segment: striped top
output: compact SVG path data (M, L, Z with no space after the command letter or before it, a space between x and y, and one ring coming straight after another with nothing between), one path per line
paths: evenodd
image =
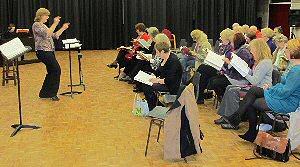
M60 37L55 33L53 33L52 36L48 37L48 29L49 29L46 25L39 22L35 22L32 27L34 37L35 41L35 50L49 51L53 51L55 50L54 41L53 43L53 38L57 39Z

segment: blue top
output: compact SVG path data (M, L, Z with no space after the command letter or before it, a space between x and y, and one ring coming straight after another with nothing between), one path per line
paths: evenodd
M271 53L273 53L277 47L276 46L274 42L273 43L273 38L270 38L267 42L268 45L271 51Z
M299 107L300 97L300 81L299 83L300 75L299 77L300 71L300 65L295 65L290 71L290 72L285 75L283 75L281 79L281 83L279 83L269 89L265 90L264 93L265 99L268 106L272 111L280 113L286 113L295 112L298 107Z

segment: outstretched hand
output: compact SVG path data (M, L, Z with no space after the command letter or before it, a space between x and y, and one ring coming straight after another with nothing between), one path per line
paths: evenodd
M60 16L56 16L54 19L54 23L57 24L59 24L61 17Z
M70 23L65 23L64 22L63 27L65 30L69 28Z

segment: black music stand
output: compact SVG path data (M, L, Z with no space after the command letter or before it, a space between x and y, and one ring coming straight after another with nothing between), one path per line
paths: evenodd
M27 47L26 46L27 50L18 55L13 57L12 59L7 59L4 54L3 56L6 60L15 61L17 72L17 77L18 95L18 99L19 117L19 124L14 124L10 126L13 128L15 128L14 132L12 133L10 137L12 137L16 135L21 129L37 129L41 128L41 127L34 125L24 125L22 119L22 107L21 103L20 86L20 78L19 73L18 58L25 54L26 53L32 50L32 48L31 47Z
M74 39L70 41L66 40L62 42L66 45L64 46L68 46L69 56L69 64L70 72L69 70L70 80L70 84L67 86L70 87L70 91L68 92L61 93L60 95L71 95L71 98L73 98L73 94L81 94L82 92L77 91L73 91L73 86L84 86L84 91L85 89L85 84L83 82L83 76L81 74L82 74L81 67L81 62L80 60L82 56L82 53L80 59L79 56L80 51L78 54L79 66L80 73L79 72L80 77L81 81L80 79L80 84L76 84L76 85L73 84L72 73L72 58L71 54L72 46L70 45L75 45L80 43L81 42L76 39ZM68 49L66 47L64 48Z
M81 52L81 50L82 49L78 48L78 58L79 72L79 84L75 84L71 86L83 86L85 92L86 89L86 86L84 82L83 77L82 67L81 60L83 56ZM68 85L69 88L71 85Z

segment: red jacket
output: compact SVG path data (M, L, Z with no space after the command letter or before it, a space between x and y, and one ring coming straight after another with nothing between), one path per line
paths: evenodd
M143 40L147 41L151 38L150 37L146 32L141 36L138 36L137 39L145 39ZM135 52L139 47L137 44L137 42L134 42L134 46L133 51Z

